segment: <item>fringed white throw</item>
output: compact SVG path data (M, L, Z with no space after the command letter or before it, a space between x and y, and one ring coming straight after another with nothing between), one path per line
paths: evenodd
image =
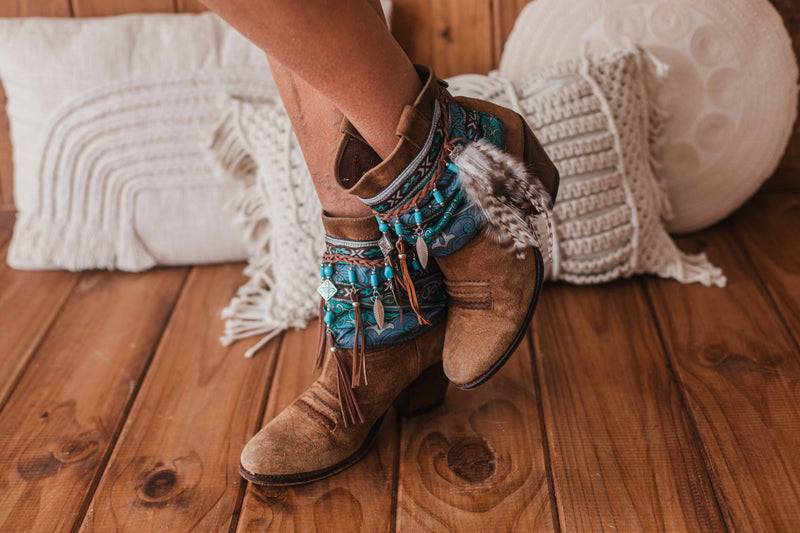
M724 286L726 277L701 254L692 256L680 252L662 225L671 214L665 187L652 173L652 154L658 147L665 116L651 104L650 96L665 71L636 51L621 51L602 58L569 61L532 74L516 84L495 76L466 75L450 79L452 93L483 98L514 108L527 119L561 173L561 186L555 212L555 243L549 278L579 284L599 283L648 272L687 283ZM252 257L245 271L251 280L241 288L223 315L227 320L224 344L253 335L265 335L247 354L251 355L272 337L288 327L302 327L317 314L315 290L319 282L317 269L323 241L319 204L298 145L282 107L274 101L260 103L232 99L217 129L210 147L224 175L240 184L240 193L231 205L236 221L246 236Z
M263 335L262 339L245 354L249 357L280 332L290 327L301 328L319 312L316 288L319 284L319 264L324 244L320 205L290 122L281 104L275 101L257 103L232 98L211 141L210 149L222 174L239 183L239 192L229 204L236 226L241 228L251 257L244 272L250 279L237 293L223 313L226 322L225 333L221 340L225 344L256 335Z

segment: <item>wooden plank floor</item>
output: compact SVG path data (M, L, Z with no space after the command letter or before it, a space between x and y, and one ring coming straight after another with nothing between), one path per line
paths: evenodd
M310 384L316 328L284 333L252 360L242 357L247 342L226 348L218 345L219 312L242 280L240 264L156 270L141 275L101 272L22 272L0 267L0 531L476 531L800 531L800 191L763 191L727 221L707 231L679 240L684 249L707 252L729 277L726 290L639 277L592 288L549 284L529 334L510 363L487 385L470 392L450 390L442 408L408 421L389 411L374 449L360 464L335 477L299 488L263 489L242 481L237 473L239 451L249 437ZM6 251L13 215L0 211L0 250Z

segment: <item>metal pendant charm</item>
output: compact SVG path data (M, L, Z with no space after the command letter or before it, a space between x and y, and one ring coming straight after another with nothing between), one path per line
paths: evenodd
M379 329L383 329L384 325L384 308L382 302L380 298L376 296L374 299L373 311L376 322Z
M421 235L419 235L416 242L416 249L417 257L423 269L427 268L428 258L428 248L426 243Z
M394 248L385 233L379 241L379 247L384 256L384 257L388 257L391 252L392 252Z
M401 304L396 292L395 289L392 279L388 280L388 285L396 306L400 306Z
M317 291L327 303L338 291L336 287L329 279L325 279L320 285L317 290Z

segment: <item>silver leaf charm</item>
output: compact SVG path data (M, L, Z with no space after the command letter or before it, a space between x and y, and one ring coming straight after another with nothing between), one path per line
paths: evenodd
M428 247L421 235L417 237L416 246L416 251L418 259L423 269L427 268L428 258Z
M383 235L379 242L379 247L386 258L393 251L393 247L387 236Z
M376 296L373 307L373 311L376 322L379 329L383 329L384 325L384 308L382 302L380 298Z

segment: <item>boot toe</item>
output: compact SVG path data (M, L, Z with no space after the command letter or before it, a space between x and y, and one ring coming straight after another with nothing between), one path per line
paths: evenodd
M252 437L241 452L240 463L242 469L253 476L278 481L283 477L289 482L307 473L326 469L343 458L338 457L336 452L343 451L341 447L332 445L330 434L294 413L294 406L290 406ZM323 449L327 453L319 453Z
M533 251L521 259L515 258L505 249L480 235L463 249L439 262L445 274L449 306L443 356L443 364L446 375L456 387L468 389L479 385L494 374L506 361L521 340L531 317L542 279L541 256L538 251Z
M469 388L487 374L491 374L494 366L503 362L506 354L518 333L525 326L521 317L498 316L490 311L474 311L451 309L448 319L448 328L445 342L448 347L447 356L443 361L445 373L452 383L458 388Z

